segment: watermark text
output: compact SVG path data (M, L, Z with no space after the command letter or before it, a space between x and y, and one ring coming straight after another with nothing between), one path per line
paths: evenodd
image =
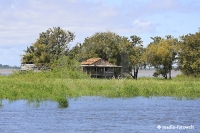
M159 125L158 124L157 129L161 130L159 129L170 130L176 129L181 130L190 130L194 129L194 126L192 125Z

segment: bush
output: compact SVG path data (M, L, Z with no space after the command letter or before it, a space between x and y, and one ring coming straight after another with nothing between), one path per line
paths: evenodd
M70 79L85 79L90 77L85 73L82 70L79 62L73 59L69 59L69 58L65 56L54 63L54 67L50 70L36 71L38 72L31 71L25 72L27 71L19 71L15 72L9 76L12 77L17 77L19 76L25 78L32 78L36 79L47 78L53 78Z

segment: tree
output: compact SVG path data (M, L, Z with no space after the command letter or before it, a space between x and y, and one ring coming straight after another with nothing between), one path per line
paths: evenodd
M143 47L142 43L143 45L143 42L140 37L136 36L137 35L132 35L133 36L130 36L131 40L131 44L132 42L133 46L137 46L138 45L142 47Z
M179 64L181 68L182 73L189 76L190 75L196 77L200 76L200 31L193 34L189 34L181 36L181 40L179 44L178 58Z
M68 54L68 44L72 41L73 41L75 37L74 33L67 31L62 30L60 27L54 27L53 29L49 28L46 32L42 32L36 42L29 47L25 50L25 55L23 55L22 60L24 62L32 62L38 66L42 66L43 65L47 66L51 66L54 62L60 58L60 57Z
M158 44L162 39L162 37L158 36L154 36L156 37L149 37L154 41L150 43L150 45L153 44Z
M123 65L122 62L125 58L122 58L123 55L124 57L129 54L128 53L128 52L131 47L132 47L130 42L127 37L120 36L112 32L108 31L109 32L98 32L93 35L90 37L85 38L85 39L82 45L81 46L81 50L82 52L80 53L82 58L82 60L86 60L86 59L95 57L99 57L112 63L118 65Z
M147 58L147 54L146 56L147 51L151 45L157 45L162 39L162 37L158 36L154 36L156 37L149 37L154 41L150 42L150 44L146 47L148 48L143 48L143 53L141 57L141 61L145 68L146 68L147 64L149 68L150 70L150 67L152 67L152 65L149 61L148 63L149 60Z
M83 61L82 53L83 55L82 51L82 47L81 43L77 43L74 47L72 47L71 51L70 49L68 55L70 59L75 59L80 62Z
M79 58L78 59L80 62L89 58L98 57L108 61L114 64L118 65L123 66L123 72L127 72L129 73L131 66L138 63L138 59L134 56L138 53L135 50L137 44L142 44L141 38L140 38L136 36L132 36L132 43L127 37L116 35L118 34L108 31L106 32L98 32L93 35L90 37L85 38L85 39L82 45L79 44L77 45L69 52L71 57Z
M176 58L176 45L178 41L177 39L173 38L174 37L167 35L169 36L166 36L167 39L156 40L156 43L150 43L144 55L146 59L146 63L147 62L156 68L157 72L153 74L156 76L161 75L159 74L163 75L163 77L167 79L167 75L169 72L169 77L171 80L171 71L173 63Z
M137 35L132 35L131 37L130 35L132 45L133 47L133 48L129 50L131 50L130 54L131 52L130 56L130 60L133 66L134 74L135 75L133 75L136 80L138 76L138 70L140 66L141 68L143 64L144 66L144 64L141 58L143 51L143 42L140 37L136 36Z

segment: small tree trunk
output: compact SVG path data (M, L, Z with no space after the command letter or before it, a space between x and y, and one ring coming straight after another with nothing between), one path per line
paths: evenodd
M169 71L169 79L171 79L171 68Z
M137 81L138 74L138 71L139 67L137 67L136 70L136 77L135 77Z
M172 65L170 63L169 68L169 79L171 79L171 73Z
M167 72L165 72L164 78L167 79Z

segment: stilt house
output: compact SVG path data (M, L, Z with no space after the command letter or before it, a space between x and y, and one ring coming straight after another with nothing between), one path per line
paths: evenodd
M121 66L114 65L105 60L104 60L100 58L91 58L87 60L82 62L81 65L83 69L84 73L85 72L92 77L101 78L109 78L118 76L121 72Z

